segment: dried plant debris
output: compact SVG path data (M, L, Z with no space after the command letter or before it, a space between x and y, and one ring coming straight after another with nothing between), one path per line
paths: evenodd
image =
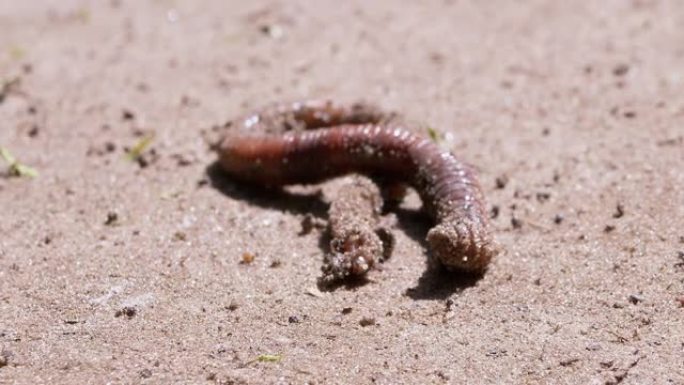
M429 126L425 128L428 134L428 135L433 142L438 143L442 140L442 137L440 133L434 128L430 126Z
M130 161L138 163L141 168L145 168L146 167L153 162L157 160L158 156L154 149L147 150L153 142L155 137L154 132L143 136L132 148L126 150L126 158Z
M7 175L13 177L26 177L33 178L38 176L38 172L33 168L29 166L25 165L21 163L4 147L0 147L0 157L8 164Z
M244 366L247 366L251 364L256 362L269 363L276 363L280 362L283 358L283 354L260 354L260 355L244 364Z
M21 93L20 89L21 83L21 78L17 77L3 81L0 87L0 103L4 102L7 96L12 94Z
M126 155L129 160L134 161L140 158L145 151L152 143L154 139L155 135L153 134L149 134L142 137L132 148L128 150Z

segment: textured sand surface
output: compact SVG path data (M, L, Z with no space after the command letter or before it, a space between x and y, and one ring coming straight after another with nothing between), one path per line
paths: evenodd
M0 383L111 383L322 384L369 383L684 384L684 1L278 1L0 1L0 79L5 85L0 110L0 144L41 174L36 178L0 178ZM478 281L427 270L424 237L428 227L414 193L399 210L394 255L366 284L321 292L316 285L323 257L320 231L298 236L306 213L323 216L341 181L291 189L289 194L264 193L206 173L215 158L203 139L234 117L272 102L329 97L347 101L365 99L433 127L443 135L443 145L477 166L490 206L495 209L494 232L504 251ZM151 132L156 134L146 155L146 168L125 159L125 151ZM278 362L259 362L257 356L280 354ZM242 263L245 253L254 256L252 263Z

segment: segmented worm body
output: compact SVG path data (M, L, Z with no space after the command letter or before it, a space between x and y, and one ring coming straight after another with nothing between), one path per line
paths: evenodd
M279 135L240 133L226 136L218 148L219 162L224 170L235 178L247 182L270 186L279 186L291 184L315 183L344 174L357 173L408 183L418 192L428 213L435 219L436 225L428 232L427 241L435 258L448 268L467 272L482 273L497 250L491 239L483 196L472 167L460 161L451 153L443 150L434 142L391 124L382 124L381 119L353 120L355 115L346 110L324 104L298 109L293 113L299 122L308 127L325 127L316 130L287 132Z
M322 283L327 283L353 276L362 276L374 267L377 261L383 261L390 257L394 243L393 235L381 222L381 210L383 206L383 193L385 193L388 204L393 204L404 190L399 186L382 181L382 193L376 184L365 176L355 175L351 178L343 182L332 199L328 214L328 229L330 236L330 248L324 259ZM317 129L344 124L384 124L399 120L395 114L384 112L369 104L359 103L348 105L341 105L327 101L307 101L295 103L275 105L232 122L231 129L246 135L262 134L281 135L286 132L294 132Z

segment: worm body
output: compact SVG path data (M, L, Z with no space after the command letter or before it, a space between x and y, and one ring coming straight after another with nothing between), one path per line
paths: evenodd
M393 235L380 220L384 193L387 204L393 204L400 197L403 190L395 184L383 183L382 192L374 182L363 176L355 175L340 186L336 196L332 198L328 214L328 229L330 236L330 249L324 259L322 283L330 283L353 276L362 276L375 266L377 261L383 261L390 257L394 243ZM233 121L229 126L241 135L252 135L256 134L281 135L286 132L299 132L346 124L384 124L398 120L396 114L384 112L372 105L361 103L343 105L327 101L311 100L297 103L275 105Z
M339 175L358 173L407 183L417 190L426 209L437 224L428 232L427 239L434 256L446 267L466 272L482 273L497 250L491 239L483 197L473 169L428 139L416 135L404 129L385 124L356 124L340 118L333 125L322 124L323 128L307 131L293 131L278 135L228 135L218 147L219 161L223 169L235 178L246 182L269 186L319 182Z

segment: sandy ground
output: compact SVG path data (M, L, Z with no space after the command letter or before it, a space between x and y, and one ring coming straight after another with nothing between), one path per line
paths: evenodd
M0 144L40 173L35 179L0 177L0 383L198 383L393 384L397 383L684 384L684 3L680 1L316 1L59 1L0 1L0 77L5 84L0 111ZM448 148L478 166L489 205L499 211L492 224L503 250L480 281L427 270L424 237L429 225L414 194L398 213L395 255L363 285L320 291L317 286L323 252L320 231L298 237L306 213L322 216L340 181L287 194L268 194L219 178L220 189L208 183L207 168L215 160L203 137L233 117L272 102L324 97L370 101L436 128ZM126 159L124 151L154 132L145 167ZM251 264L241 264L244 252L256 256Z

